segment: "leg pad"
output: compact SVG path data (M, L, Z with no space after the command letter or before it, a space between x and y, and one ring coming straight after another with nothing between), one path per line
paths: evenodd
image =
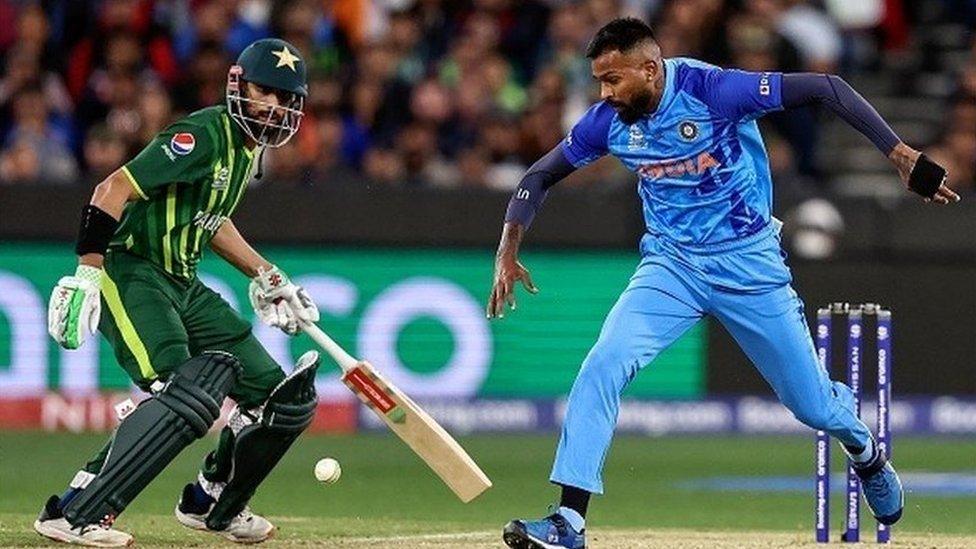
M74 527L101 522L111 523L146 486L188 445L205 434L219 416L221 404L239 377L241 369L240 363L234 356L219 352L208 352L191 359L176 369L159 392L143 402L120 424L113 437L105 463L90 484L65 507L64 512L67 519Z

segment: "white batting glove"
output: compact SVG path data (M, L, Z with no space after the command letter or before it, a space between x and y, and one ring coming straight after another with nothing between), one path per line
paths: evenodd
M100 289L102 269L87 265L78 265L75 275L62 277L52 292L48 311L48 332L59 345L67 349L78 349L89 335L93 335L97 329L100 317Z
M259 269L258 275L252 279L249 288L249 296L251 304L260 320L269 326L276 327L290 335L295 335L300 331L303 323L318 321L320 317L317 307L305 290L291 282L286 275L275 266L268 270Z

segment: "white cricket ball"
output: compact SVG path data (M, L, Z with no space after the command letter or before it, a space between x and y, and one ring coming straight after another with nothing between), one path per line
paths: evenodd
M341 477L341 468L339 462L332 458L324 458L317 462L314 469L314 474L317 480L327 484L335 483Z

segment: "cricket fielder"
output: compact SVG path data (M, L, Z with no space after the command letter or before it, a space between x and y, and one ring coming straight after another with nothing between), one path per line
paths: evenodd
M641 262L625 290L610 312L572 387L550 480L563 488L557 512L538 521L514 520L504 528L504 541L513 548L584 548L585 516L590 494L603 492L601 473L617 417L621 391L640 370L705 315L713 315L728 329L786 407L804 424L837 437L854 462L868 503L877 520L890 525L900 518L903 507L903 488L893 468L853 409L853 393L844 383L832 382L817 360L812 339L780 245L780 223L771 216L771 180L766 152L755 119L769 112L822 103L870 139L892 161L909 189L940 205L959 199L945 184L945 170L902 142L866 101L837 76L818 74L754 73L725 69L687 58L663 59L651 29L638 19L614 20L598 31L587 49L593 75L600 84L602 101L592 106L561 143L529 169L510 201L496 259L494 284L487 308L488 317L502 317L506 302L514 308L514 283L519 280L533 294L536 290L518 256L520 241L551 186L574 170L611 153L636 174L647 229L640 243Z
M62 278L52 292L49 308L49 333L64 348L77 349L97 327L113 347L118 362L149 397L127 413L106 446L76 473L64 495L50 497L34 526L41 535L59 541L99 547L126 546L133 542L132 536L111 527L114 520L184 447L207 433L219 415L222 402L227 395L237 402L213 452L207 455L196 482L186 485L175 512L180 523L191 528L215 532L235 542L252 543L267 540L276 530L268 520L249 511L246 504L267 475L313 418L316 404L314 381L319 356L313 352L303 355L289 377L252 335L250 324L195 276L202 249L205 244L251 279L249 297L258 317L292 335L298 332L303 322L318 320L318 311L308 295L248 245L230 219L256 170L258 178L264 148L282 146L298 131L307 90L305 64L295 47L279 39L261 39L248 46L228 72L226 104L200 110L166 128L133 159L96 186L90 204L84 207L76 250L80 263L74 275Z

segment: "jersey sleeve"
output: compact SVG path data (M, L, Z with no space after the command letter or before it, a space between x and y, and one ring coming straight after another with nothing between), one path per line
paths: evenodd
M704 81L704 90L705 100L711 109L733 121L751 120L768 113L782 109L782 72L751 72L739 70L725 70L717 68L709 71Z
M573 127L562 143L562 148L566 158L575 168L580 168L593 162L609 152L608 137L611 122L615 113L614 109L603 101L590 107L577 123Z
M205 127L178 121L160 133L135 157L123 166L122 170L143 200L152 195L155 191L172 183L188 183L196 181L210 174L216 149L215 137Z

